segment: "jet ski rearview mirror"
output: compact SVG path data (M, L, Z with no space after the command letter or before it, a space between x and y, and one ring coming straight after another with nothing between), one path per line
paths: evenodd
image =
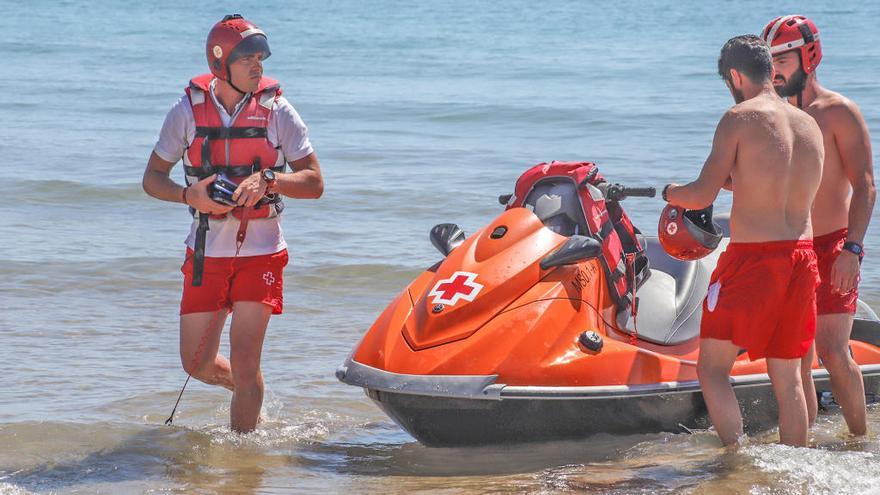
M429 237L433 245L445 256L457 247L465 240L466 236L462 229L457 224L447 223L443 223L435 226L431 229Z
M540 265L541 269L546 270L553 267L572 264L590 259L597 258L601 253L601 244L595 238L579 235L573 235L558 249L541 260Z

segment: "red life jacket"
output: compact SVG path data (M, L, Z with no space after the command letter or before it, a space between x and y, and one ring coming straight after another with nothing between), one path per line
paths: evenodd
M274 103L282 92L278 82L266 77L262 78L256 91L246 96L233 116L231 126L225 127L210 94L210 86L214 76L210 74L205 74L192 79L185 91L191 103L196 129L194 141L188 146L183 158L187 185L191 184L222 170L232 182L240 183L247 177L268 167L278 172L284 172L286 164L283 154L267 139L267 130ZM277 216L284 209L279 195L262 199L249 213L249 218L264 218ZM244 207L232 209L232 215L242 219Z
M638 231L618 203L613 201L606 201L600 190L594 186L606 180L598 173L598 167L592 162L554 162L539 164L529 169L517 180L514 193L507 205L507 209L523 206L531 191L541 182L548 180L570 179L575 186L587 232L578 232L584 235L589 235L600 241L602 246L602 263L611 296L620 311L629 309L633 303L633 290L649 273L647 258L642 247L637 238Z

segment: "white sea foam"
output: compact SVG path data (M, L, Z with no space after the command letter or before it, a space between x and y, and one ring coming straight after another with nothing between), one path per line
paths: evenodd
M880 457L872 452L851 452L831 451L818 448L798 448L775 444L749 445L741 450L742 454L750 457L755 467L761 471L776 476L780 484L790 487L791 493L840 495L876 493L880 491L877 485L880 471ZM764 488L755 488L753 493L763 493Z
M35 492L31 492L19 486L1 481L0 482L0 495L31 495Z

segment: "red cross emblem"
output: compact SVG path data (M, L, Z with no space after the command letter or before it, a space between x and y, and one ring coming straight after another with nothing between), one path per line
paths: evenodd
M274 284L275 280L274 276L272 272L267 272L263 274L263 279L265 282L267 286L271 286Z
M437 304L454 305L460 300L473 301L483 287L483 285L476 283L477 274L468 272L457 271L448 279L439 280L428 295L433 297L432 304Z

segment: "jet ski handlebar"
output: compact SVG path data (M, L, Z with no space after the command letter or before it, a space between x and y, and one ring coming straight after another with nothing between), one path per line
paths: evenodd
M648 197L652 198L656 196L656 189L653 187L630 187L619 184L614 184L606 182L602 182L596 186L603 194L606 200L615 201L620 201L629 197Z
M652 187L630 187L619 184L614 184L606 182L601 182L595 186L602 192L606 200L615 201L620 201L629 197L645 197L652 198L656 196L656 188ZM499 196L499 203L503 205L507 205L513 196L512 194L504 194Z

